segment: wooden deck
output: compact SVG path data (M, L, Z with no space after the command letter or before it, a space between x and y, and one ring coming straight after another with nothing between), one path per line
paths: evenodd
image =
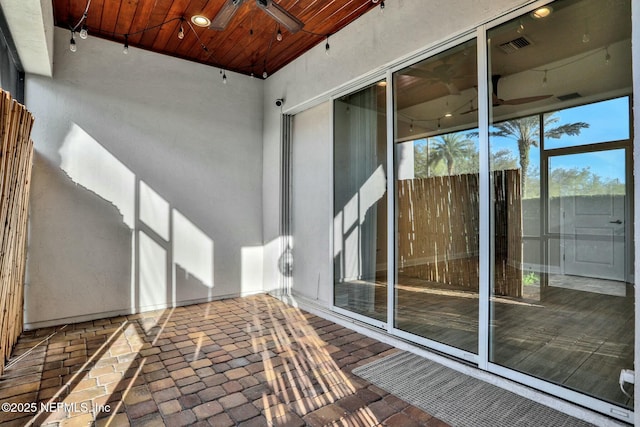
M620 369L633 369L634 317L633 293L630 289L622 293L620 289L628 286L615 282L615 289L607 290L613 284L603 281L599 286L596 280L557 275L550 282L553 286L528 285L522 298L492 297L490 313L490 362L629 408L634 402L621 392L618 382ZM478 293L421 280L401 277L397 286L397 303L401 308L396 318L396 328L477 354L478 338ZM352 311L366 306L368 310L360 309L359 314L372 313L384 320L386 305L386 285L361 282L356 287L374 286L375 304L358 300L358 292L352 292L349 301ZM337 294L344 291L349 286L337 286ZM371 299L371 293L359 292ZM633 391L632 386L627 385L627 391ZM579 286L582 280L586 286Z

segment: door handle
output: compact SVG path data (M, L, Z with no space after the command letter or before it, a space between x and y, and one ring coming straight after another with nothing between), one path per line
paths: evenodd
M609 221L609 223L616 224L622 224L622 221L618 219L618 220L613 221Z

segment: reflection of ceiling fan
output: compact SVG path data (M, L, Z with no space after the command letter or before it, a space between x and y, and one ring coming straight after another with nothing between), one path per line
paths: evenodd
M431 70L427 70L413 66L406 69L403 74L409 75L430 80L432 84L435 83L440 83L446 86L447 89L451 95L456 95L460 94L460 90L458 88L453 82L454 79L464 77L462 76L453 76L453 65L445 62L441 64L436 66Z
M498 87L498 83L502 75L492 75L492 86L493 90L492 97L492 103L493 107L504 105L519 105L534 102L552 97L554 95L543 95L527 97L515 98L506 100L499 98L497 93ZM469 109L465 110L460 114L468 114L479 110L473 106L473 100L469 100Z
M502 75L492 75L492 82L493 92L492 97L493 101L492 102L494 107L502 105L517 105L524 104L541 100L549 98L554 95L543 95L510 99L506 100L502 99L498 97L498 83Z
M257 6L263 10L275 20L287 29L292 34L303 28L304 24L279 5L271 0L256 0ZM226 0L223 6L211 23L208 28L221 31L225 29L241 5L246 0Z

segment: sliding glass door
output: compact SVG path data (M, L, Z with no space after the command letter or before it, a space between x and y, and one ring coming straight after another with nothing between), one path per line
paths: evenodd
M627 421L633 409L633 384L619 384L621 369L633 369L635 325L633 230L633 159L631 35L631 0L559 0L533 10L532 6L440 47L432 53L389 69L392 91L381 81L334 100L334 307L360 319L375 321L390 333L454 357L476 363L478 367Z
M490 307L489 362L559 386L558 391L571 390L628 408L633 408L633 401L619 385L621 369L633 369L634 347L634 305L630 225L632 203L630 101L631 74L630 39L631 32L630 1L563 0L504 23L488 32L491 97L489 140L491 159L493 217L491 235L493 266Z
M386 173L386 83L382 81L350 94L334 100L334 224L333 228L334 266L334 306L368 318L384 322L387 314L386 261L387 234Z
M395 327L400 331L473 354L477 353L478 344L479 238L479 176L477 100L477 47L474 39L394 73L395 114L396 240L397 279L395 285Z

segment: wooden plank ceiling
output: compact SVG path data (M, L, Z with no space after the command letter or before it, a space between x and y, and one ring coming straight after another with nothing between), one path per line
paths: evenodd
M301 21L305 26L294 34L290 33L256 4L256 0L244 0L224 31L220 31L196 26L190 22L192 15L202 15L213 20L227 0L53 0L55 26L71 30L78 24L89 4L86 20L89 36L98 37L124 44L126 39L128 45L249 75L254 73L256 77L262 77L264 71L272 74L317 44L326 42L327 38L358 18L372 8L379 7L380 0L272 0L279 6ZM76 30L75 38L80 52L82 43L78 35L81 25ZM184 38L177 37L182 25ZM282 34L282 41L277 40L278 29Z

